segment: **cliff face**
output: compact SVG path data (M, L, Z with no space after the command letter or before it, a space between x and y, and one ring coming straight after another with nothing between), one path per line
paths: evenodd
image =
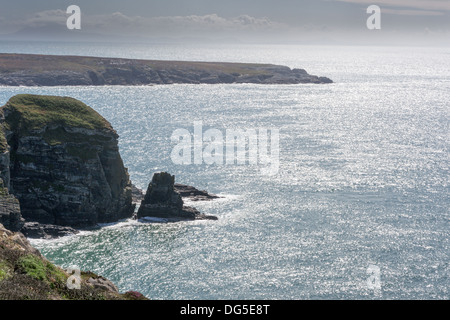
M2 224L8 229L14 231L20 231L24 224L24 220L21 215L20 206L18 199L14 195L9 194L8 189L4 186L3 182L0 178L0 224Z
M9 100L1 109L3 119L2 124L4 135L4 152L0 156L0 174L9 190L19 200L22 215L27 221L76 227L85 227L104 222L111 222L132 216L134 209L131 197L131 182L118 150L118 136L109 123L91 108L73 98L30 95L17 95Z

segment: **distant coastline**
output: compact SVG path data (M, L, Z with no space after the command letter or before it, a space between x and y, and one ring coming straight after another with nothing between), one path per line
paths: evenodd
M168 84L221 84L230 83L279 84L296 84L307 83L320 84L333 83L330 78L308 74L306 70L270 64L237 63L215 62L151 60L74 56L27 54L0 53L0 86L87 86L110 85L145 85Z

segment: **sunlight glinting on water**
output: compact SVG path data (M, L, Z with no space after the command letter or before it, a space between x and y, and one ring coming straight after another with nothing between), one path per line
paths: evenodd
M145 191L154 171L168 171L176 175L176 180L226 197L215 201L190 203L201 211L218 216L219 221L201 221L172 224L146 223L130 220L71 237L51 241L37 240L31 242L51 260L65 267L73 265L102 274L116 283L121 291L136 290L153 299L231 299L374 298L366 283L368 265L380 266L383 298L448 298L449 278L449 152L449 85L447 52L421 49L412 54L405 48L336 48L331 52L325 47L292 47L281 50L255 48L250 57L255 62L283 63L293 67L304 67L310 73L329 76L337 83L330 85L192 85L117 87L0 88L0 99L5 102L16 93L34 93L72 96L88 104L110 121L120 136L120 152L133 182ZM277 128L280 132L280 157L278 174L274 176L261 175L261 165L175 165L169 156L174 145L170 138L174 130L181 128L193 132L194 121L202 121L204 130L215 128L226 134L226 129ZM238 48L234 51L211 51L210 60L229 60L240 55ZM170 56L169 51L159 47L152 59ZM197 53L193 48L184 51L186 60L195 60ZM147 53L137 48L135 54L148 59Z

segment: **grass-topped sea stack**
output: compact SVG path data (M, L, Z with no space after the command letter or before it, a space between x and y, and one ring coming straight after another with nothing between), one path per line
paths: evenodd
M0 175L9 191L19 199L22 215L27 221L35 221L40 223L81 227L90 226L100 222L110 222L133 216L134 208L131 197L131 184L127 170L124 166L118 150L118 136L108 121L87 105L73 98L22 94L12 97L0 110L1 117L0 144L1 150Z

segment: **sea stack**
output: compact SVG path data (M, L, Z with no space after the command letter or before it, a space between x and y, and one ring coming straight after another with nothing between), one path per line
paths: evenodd
M144 199L141 203L137 213L137 218L160 218L168 222L173 222L185 220L195 220L204 219L217 220L218 217L201 214L198 210L193 207L185 206L180 193L175 190L175 176L166 172L154 173L151 181L148 186Z

